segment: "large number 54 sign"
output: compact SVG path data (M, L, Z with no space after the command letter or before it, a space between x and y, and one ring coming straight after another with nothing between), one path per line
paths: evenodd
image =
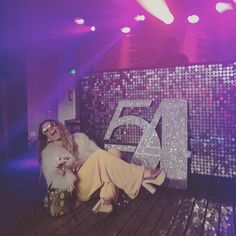
M104 138L106 140L110 140L112 134L117 127L130 124L139 126L143 129L143 134L137 146L112 144L105 145L108 148L112 146L117 147L122 151L133 152L132 161L154 169L158 164L160 162L161 167L167 171L168 179L167 185L171 187L185 189L187 186L187 161L190 156L190 152L188 151L187 126L187 103L185 100L175 99L164 99L160 104L153 117L151 123L137 116L121 116L121 113L124 108L132 107L150 107L152 100L123 100L119 101L118 105L108 128ZM161 135L159 136L156 131L157 126L161 119Z

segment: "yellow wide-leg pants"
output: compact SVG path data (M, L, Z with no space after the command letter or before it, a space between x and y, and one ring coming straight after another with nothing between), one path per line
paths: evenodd
M100 188L100 198L109 199L114 199L116 195L116 187L117 187L125 191L125 192L132 200L136 197L140 189L142 182L144 170L144 167L128 163L116 157L117 156L114 152L113 154L102 149L98 149L85 161L77 173L78 176L77 189L78 196L81 201L85 201L89 200L94 193Z

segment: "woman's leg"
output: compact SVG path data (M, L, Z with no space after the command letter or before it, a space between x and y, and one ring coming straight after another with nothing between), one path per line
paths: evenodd
M93 193L100 188L106 183L110 182L119 188L123 189L126 193L132 199L136 197L139 191L142 184L143 175L144 171L144 167L128 163L115 157L111 154L101 149L99 149L93 153L85 163L81 167L78 172L78 195L81 201L85 201L89 200ZM107 188L105 192L105 196L113 195L112 191Z
M110 182L105 182L100 191L100 198L107 200L113 200L115 202L117 201L119 193L119 188L115 186L113 182L109 181ZM122 159L122 156L120 150L116 148L112 148L108 149L108 152L113 155L113 156L117 158Z
M113 208L113 204L117 202L119 195L119 188L118 188L110 181L104 183L100 190L100 198L98 202L95 205L92 210L96 213L99 212L109 213L112 212ZM108 149L109 154L110 153L115 157L121 159L122 159L121 153L119 149L115 148L112 148Z

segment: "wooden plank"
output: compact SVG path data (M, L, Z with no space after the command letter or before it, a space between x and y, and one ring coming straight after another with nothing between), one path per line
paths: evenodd
M235 224L235 211L234 196L232 195L228 195L230 196L223 197L221 200L220 215L219 234L220 235L236 235Z
M112 212L109 216L102 218L104 217L98 217L96 224L93 225L93 227L89 227L87 232L82 235L90 236L99 235L103 235L102 233L105 229L109 228L113 221L117 220L117 219L121 213L121 212L125 210L125 209L121 208L123 209L115 209L113 213Z
M23 220L25 221L20 220L17 224L13 225L11 233L13 235L17 235L17 232L21 232L23 236L24 235L43 235L41 234L47 235L54 231L68 220L74 216L72 214L60 217L51 217L46 209L41 205L40 204L40 208L36 211L32 211L32 214L27 216L29 217ZM82 205L80 209L76 209L76 211L82 209Z
M81 204L75 212L75 218L72 214L62 217L51 217L42 206L42 200L38 199L34 204L28 201L15 198L16 203L23 203L18 207L22 209L16 215L8 214L14 220L9 226L0 231L0 235L69 235L81 235L94 236L100 235L104 236L109 235L166 235L190 235L188 236L197 235L236 235L235 230L235 209L234 196L226 196L225 192L214 193L190 192L185 191L186 195L180 196L185 193L179 190L169 189L163 187L154 195L149 194L146 190L142 190L136 199L126 203L119 207L110 215L106 218L102 218L92 213L91 210L97 199ZM7 202L7 195L12 202L12 194L5 192L0 198Z
M145 197L147 197L149 193L145 190L143 191L141 191L137 197L132 201L130 203L125 210L120 213L122 214L117 215L113 221L112 224L108 225L110 226L104 230L100 235L104 236L117 235L128 222L132 215L134 215L139 209L140 203L143 201L145 201Z
M98 224L104 221L105 222L109 219L113 217L114 216L114 212L113 212L109 215L103 216L105 215L95 214L90 210L90 213L83 222L82 224L76 226L79 226L73 229L73 230L68 233L71 235L83 235L88 234L91 228L95 228Z
M189 217L190 217L195 201L196 193L194 192L187 191L186 196L185 196L183 201L180 206L176 215L175 219L172 224L169 232L168 235L173 236L180 235L184 235L185 229L187 225Z
M69 231L69 234L73 236L74 235L84 235L88 233L90 229L97 225L102 220L106 221L106 218L102 219L101 220L101 216L98 214L94 214L91 210L90 213L88 217L84 220L82 224L78 225L77 226L77 227L72 230L74 231ZM106 217L110 217L112 216L108 216Z
M50 229L50 234L52 233L56 235L63 235L68 234L77 228L79 228L80 224L84 222L86 219L92 212L91 210L92 208L98 200L98 199L93 198L95 199L92 199L88 202L82 204L80 208L76 211L75 215L63 220L63 218L58 225L58 221L53 227L53 230L51 230L51 225L49 226L48 233Z
M185 231L187 236L197 235L201 235L203 229L203 225L206 213L208 201L208 194L203 192L201 194L200 192L196 199L191 216L190 217Z
M169 194L170 202L165 209L165 210L162 215L162 216L156 225L151 234L152 235L164 235L168 234L168 232L174 220L178 209L183 199L185 192L183 190L171 189Z
M150 235L153 230L153 229L158 222L161 218L168 204L171 204L170 200L173 199L170 197L172 193L172 190L167 188L163 188L162 193L156 204L154 206L149 213L149 216L143 220L142 224L137 230L135 235L140 236L146 235Z
M93 227L88 227L90 228L88 232L85 235L91 236L103 234L101 233L110 226L119 216L124 211L125 211L128 206L129 203L130 205L132 200L121 190L120 195L120 196L117 204L113 212L109 216L104 219L103 217L99 217L99 218L96 223Z
M204 235L218 235L219 219L220 202L219 195L218 197L215 193L214 195L209 196L208 202L207 209L205 217L203 230L202 233Z
M158 204L158 201L160 197L162 192L161 189L154 194L155 195L149 194L145 199L145 200L140 203L140 205L139 209L136 214L135 213L119 234L120 235L125 235L123 236L129 235L133 235L138 229L141 225L144 220L144 219L148 218L148 215L151 210L154 206L154 204Z

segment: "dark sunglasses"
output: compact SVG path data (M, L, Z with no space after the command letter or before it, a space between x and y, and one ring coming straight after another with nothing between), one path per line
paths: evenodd
M46 135L51 129L52 128L56 126L55 122L51 122L49 126L42 129L42 134Z

